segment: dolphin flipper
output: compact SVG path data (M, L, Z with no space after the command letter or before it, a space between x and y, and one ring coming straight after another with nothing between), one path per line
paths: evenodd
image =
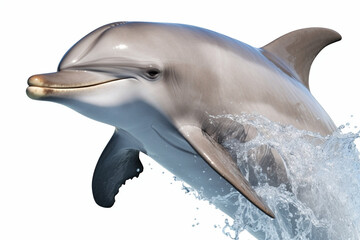
M93 196L97 204L103 207L111 207L115 201L115 196L118 192L119 187L123 184L125 184L125 181L134 177L138 177L143 170L143 167L139 159L139 150L138 146L131 136L122 130L116 129L111 139L104 150L96 166L93 177L92 184Z
M248 181L244 178L239 169L236 163L225 149L205 132L198 127L194 126L187 125L185 126L181 126L179 130L188 141L192 145L208 164L230 183L250 201L258 208L269 216L273 218L275 217L273 213L270 209L256 193L251 187Z

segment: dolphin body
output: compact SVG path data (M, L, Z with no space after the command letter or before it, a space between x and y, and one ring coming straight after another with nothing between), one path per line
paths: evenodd
M146 154L208 198L230 193L234 188L270 217L275 217L272 211L253 189L236 164L235 160L220 143L229 136L246 141L257 132L252 128L220 119L216 120L213 116L228 114L236 115L247 114L257 114L279 123L326 135L332 133L336 128L332 120L311 94L309 88L308 77L312 61L325 46L341 39L337 32L322 28L308 28L289 33L261 48L254 48L244 43L212 31L192 26L176 24L132 22L121 22L105 25L90 33L73 46L61 60L57 72L31 76L28 81L27 95L32 99L52 101L65 105L90 118L115 126L115 132L102 154L95 169L92 183L94 199L101 206L112 207L119 188L128 179L138 176L144 170L138 156L140 151ZM275 185L286 182L286 170L278 154L267 146L258 153L259 163L264 171L275 171ZM218 208L233 217L237 208L235 199L233 203L215 203Z

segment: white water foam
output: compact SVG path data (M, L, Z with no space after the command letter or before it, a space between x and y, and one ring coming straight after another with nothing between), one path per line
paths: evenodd
M233 223L225 222L223 232L233 239L238 239L239 233L245 229L262 239L274 240L279 239L360 239L360 166L359 153L354 142L359 137L359 133L343 133L344 127L341 127L331 135L326 137L310 132L298 130L290 126L284 126L270 121L263 117L247 115L240 116L224 115L213 117L217 119L224 118L256 128L257 136L245 143L235 139L227 139L221 144L229 150L232 156L236 156L239 167L247 178L255 176L257 184L253 186L258 195L262 197L275 214L275 219L271 219L261 212L242 196L235 192L225 196L213 198L209 202L223 201L238 196L239 202L239 207ZM254 151L264 145L276 150L283 160L290 185L285 183L278 186L271 186L271 176L267 176L254 162Z

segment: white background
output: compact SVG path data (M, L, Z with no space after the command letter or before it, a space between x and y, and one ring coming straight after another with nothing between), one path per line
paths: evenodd
M144 159L145 170L139 177L122 187L113 208L105 209L96 205L92 198L91 187L92 173L98 158L113 133L113 128L86 118L63 106L52 103L29 100L25 93L27 78L34 74L56 71L58 63L67 50L83 36L98 27L114 21L145 21L186 23L210 29L243 41L255 47L260 47L287 32L301 28L314 26L331 28L342 34L343 40L324 49L315 60L310 77L310 89L338 126L350 121L352 130L359 121L359 67L360 19L359 8L355 1L181 1L97 1L93 3L86 1L1 1L0 6L0 79L1 129L0 172L0 239L208 239L227 239L215 225L225 223L221 214L182 191L180 185L172 182L170 176L149 159Z

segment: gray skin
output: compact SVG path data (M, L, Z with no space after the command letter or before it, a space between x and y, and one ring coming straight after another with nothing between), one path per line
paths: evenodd
M69 50L62 60L56 73L36 75L29 78L27 92L29 98L51 101L63 104L90 118L115 126L115 132L100 158L95 170L93 180L93 192L95 201L106 208L112 206L119 188L127 180L139 175L143 168L139 158L140 151L145 153L208 198L229 194L234 187L268 216L274 217L273 213L251 187L237 166L235 161L221 144L228 135L246 141L255 133L249 128L222 120L213 121L212 116L225 114L240 115L245 113L261 115L273 121L325 135L332 133L336 128L331 119L309 91L308 76L312 62L321 49L331 43L342 39L339 34L329 29L317 28L302 29L288 34L259 49L228 37L202 28L177 24L130 22L120 22L103 26L83 38ZM273 185L287 184L286 170L280 157L268 147L258 152L258 162L265 171L274 170L268 174L274 176ZM233 217L237 208L235 199L229 203L215 203L218 208Z

